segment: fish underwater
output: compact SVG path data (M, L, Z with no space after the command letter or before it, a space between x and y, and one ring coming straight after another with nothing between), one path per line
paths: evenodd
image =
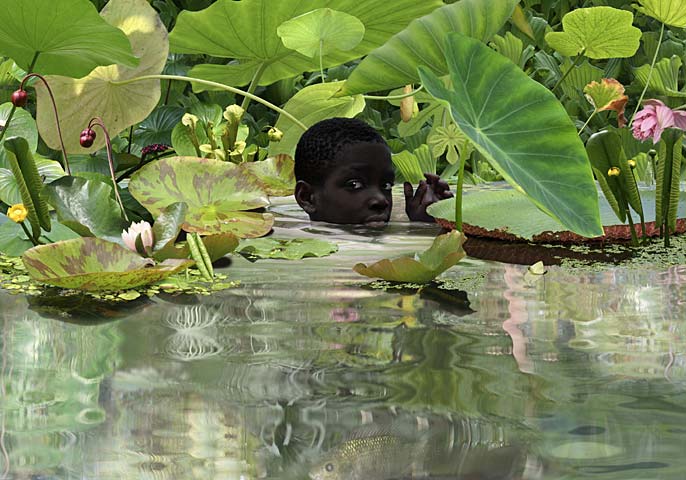
M341 443L322 455L309 471L309 479L314 480L409 480L414 479L491 480L521 479L526 461L526 454L521 447L502 445L471 445L467 443L454 443L448 441L446 435L435 435L435 432L426 431L409 436L394 433L356 434L351 438Z

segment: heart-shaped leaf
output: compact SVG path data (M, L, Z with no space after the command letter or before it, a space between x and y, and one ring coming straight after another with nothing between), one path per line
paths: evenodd
M38 144L38 132L35 121L29 112L21 108L16 108L7 130L5 133L4 138L14 137L12 136L22 137L26 139L31 152L35 152ZM12 103L8 102L0 105L0 127L4 128L11 112L14 107ZM6 167L6 164L0 164L1 167Z
M353 117L362 111L365 106L365 101L362 95L357 95L338 98L333 97L334 93L341 88L344 82L332 82L312 85L299 91L285 104L284 109L302 122L305 126L309 127L322 120L334 117ZM293 156L298 142L303 132L302 128L294 123L289 119L281 115L275 126L284 133L283 138L278 142L271 142L269 148L270 156L282 153Z
M128 39L119 29L107 24L98 14L93 4L87 0L53 0L48 4L43 0L0 0L0 54L12 58L23 70L28 70L36 58L32 71L44 74L64 75L76 78L83 77L96 67L103 65L118 64L134 67L138 64L138 60L132 53Z
M22 259L30 276L37 281L60 287L92 291L99 290L121 290L158 282L192 264L191 260L168 260L156 266L152 260L143 257L117 244L96 238L79 238L35 247L23 253Z
M454 265L466 256L462 246L465 237L459 232L454 230L445 234L437 236L430 248L413 258L405 256L393 260L384 259L368 266L361 263L354 266L353 270L362 275L372 278L379 278L389 281L412 283L427 283L431 281L443 272Z
M338 246L334 243L318 239L277 239L271 237L267 238L251 239L242 240L235 251L251 259L263 258L296 260L308 257L322 257L334 253L338 250Z
M545 35L546 42L554 49L563 55L570 56L581 54L594 59L619 58L625 58L633 56L639 48L641 35L641 30L632 26L633 20L633 13L626 11L604 6L583 8L576 9L566 14L562 20L564 32L551 32Z
M296 51L307 57L314 57L318 55L325 55L334 50L347 51L352 50L362 41L365 31L364 23L352 15L327 8L320 8L309 12L282 23L277 29L277 33L286 47Z
M45 186L42 192L49 204L55 208L59 221L73 230L83 236L98 236L121 244L121 233L127 226L122 217L120 207L113 198L111 185L96 180L92 180L71 176L64 176Z
M357 66L344 85L338 95L348 95L389 89L412 83L418 83L417 65L424 65L440 76L448 73L444 52L444 37L450 32L458 32L485 42L498 32L512 14L514 8L518 0L485 1L481 0L462 0L442 7L425 16L412 21L409 26L372 52Z
M170 204L176 202L184 202L189 206L183 229L189 232L195 232L203 234L233 233L241 237L256 237L264 235L270 230L273 223L273 215L246 211L263 207L270 204L257 179L251 175L247 175L239 168L229 162L191 157L171 157L158 160L147 164L133 175L129 184L129 192L156 217Z
M686 27L686 3L682 0L639 0L641 6L634 6L637 10L662 22L668 25L682 28Z
M264 192L271 196L287 196L293 194L295 186L294 161L289 155L277 155L261 161L246 162L239 165L240 168L253 175L257 178Z
M181 120L184 113L182 108L174 106L163 106L155 109L145 120L143 120L134 133L133 139L135 143L142 147L154 144L158 144L171 145L171 135L174 128Z
M110 0L101 13L103 19L124 32L130 41L133 51L141 60L137 68L130 68L120 65L115 65L97 68L84 78L74 79L50 75L47 80L52 88L60 117L63 139L67 152L82 153L96 151L104 146L104 135L99 132L92 147L85 149L79 144L80 132L87 126L90 119L96 115L102 118L112 137L127 128L145 119L156 106L160 96L160 81L150 80L121 85L115 83L140 76L161 73L167 58L168 48L167 31L154 10L146 0ZM37 83L37 123L42 137L51 148L58 149L60 145L50 98L42 83Z
M508 182L527 193L534 203L574 232L591 237L602 235L598 212L597 192L586 152L574 126L559 101L547 88L530 78L515 65L477 40L458 34L451 34L448 38L446 56L451 76L453 91L447 90L440 79L428 69L420 67L422 82L432 95L449 103L453 119L475 147Z
M204 64L195 66L188 75L230 85L248 85L258 71L262 71L258 84L265 85L309 71L320 70L319 59L314 59L286 47L277 34L277 28L284 22L319 8L328 8L354 16L364 24L365 34L362 42L352 50L345 52L337 51L325 56L323 63L324 68L338 65L362 56L384 43L394 34L406 27L411 20L429 13L443 4L440 0L396 0L392 2L380 2L376 0L301 0L294 2L279 0L246 0L238 2L231 0L218 0L206 9L196 12L184 11L180 13L170 37L172 51L180 53L203 54L230 59L240 59L225 65Z

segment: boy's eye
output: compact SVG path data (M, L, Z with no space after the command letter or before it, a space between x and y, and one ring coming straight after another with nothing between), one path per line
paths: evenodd
M391 191L394 185L392 182L386 182L384 185L383 189L387 191Z
M364 184L359 180L350 180L346 182L345 186L349 189L354 190L358 190L363 188Z

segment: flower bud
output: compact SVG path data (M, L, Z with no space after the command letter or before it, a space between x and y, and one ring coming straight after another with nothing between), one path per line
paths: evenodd
M24 107L27 102L28 95L26 91L22 89L17 89L19 90L14 91L11 96L11 100L12 104L16 107Z
M234 104L227 107L226 108L222 116L232 125L239 125L246 111L238 105Z
M636 161L632 159L628 159L630 160L626 160L631 169L632 167L632 169L636 167Z
M154 241L152 227L147 221L133 222L128 229L122 231L122 240L127 247L133 251L137 252L136 245L136 239L140 234L143 247L147 250L153 247Z
M283 137L283 132L275 127L271 127L267 132L269 140L273 142L280 142Z
M188 127L192 130L194 131L199 120L199 118L198 117L194 115L189 113L185 113L182 118L181 120L182 124Z
M402 98L400 105L400 117L403 122L408 122L415 116L418 111L418 106L413 96ZM408 84L403 88L403 93L407 94L412 92L412 85Z
M608 176L619 176L621 172L621 170L617 167L611 167L608 171Z
M21 223L26 219L28 212L25 206L22 203L13 205L8 209L7 214L8 218L17 223Z

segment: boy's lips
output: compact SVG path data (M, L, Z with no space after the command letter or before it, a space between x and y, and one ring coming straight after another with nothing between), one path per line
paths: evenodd
M384 214L380 214L382 215L372 215L366 218L364 221L365 224L376 223L384 223L388 222L388 215Z

